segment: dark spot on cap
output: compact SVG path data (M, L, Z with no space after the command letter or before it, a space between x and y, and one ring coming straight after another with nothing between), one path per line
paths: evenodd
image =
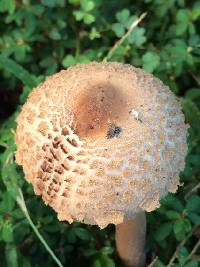
M122 128L121 127L114 124L110 124L107 132L107 138L110 139L115 137L119 137L122 131Z

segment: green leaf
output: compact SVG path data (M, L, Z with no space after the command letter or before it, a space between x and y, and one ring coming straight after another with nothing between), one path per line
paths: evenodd
M130 15L130 13L128 9L124 9L121 11L116 13L116 17L119 22L125 26L126 26L126 25L128 21L128 19Z
M185 95L185 97L193 101L199 99L200 99L200 88L193 88L189 90L188 90Z
M13 243L9 244L11 243L8 243L7 242L5 251L6 257L7 266L17 267L19 266L18 264L17 255L17 251L16 247Z
M99 259L96 259L93 264L92 267L102 267L101 263Z
M191 99L181 99L181 103L183 111L184 111L185 117L187 122L190 123L193 128L200 129L200 111L193 101L189 100Z
M95 17L91 14L85 14L83 18L84 23L86 24L90 24L94 22L95 21Z
M179 212L182 212L184 209L184 207L181 201L181 199L179 199L177 195L170 193L165 197L166 198L161 199L161 204L168 208L174 209L175 210Z
M61 35L58 30L57 28L52 28L48 35L49 35L50 38L54 40L60 40L61 39Z
M95 5L93 1L83 0L80 1L81 7L85 12L88 12L92 10L93 8L94 10Z
M188 24L186 23L178 23L178 25L177 23L175 27L176 35L179 36L186 32L187 28L188 28Z
M182 266L183 266L186 260L186 258L188 255L189 254L187 249L185 248L187 247L181 247L178 251L178 260L181 265Z
M115 23L112 25L112 29L115 33L117 37L122 37L124 35L125 31L125 29L123 25L119 23Z
M200 213L200 196L194 195L190 197L187 202L186 206L186 210L190 212L195 212Z
M100 38L100 34L95 27L93 27L89 35L90 39L93 40L97 38Z
M15 201L13 197L9 192L5 192L3 195L3 200L2 200L5 205L6 203L6 208L7 212L11 212L13 209L15 205Z
M152 72L159 66L160 62L160 58L156 53L150 52L145 53L142 57L142 61L143 65L142 63L144 69L149 72Z
M199 265L197 261L192 261L188 262L188 263L183 266L185 267L198 267Z
M56 6L64 6L65 4L65 0L41 0L42 4L45 6L52 8Z
M78 5L80 1L81 0L68 0L69 3L74 5Z
M197 20L200 16L200 5L198 8L198 6L191 11L192 13L192 19L193 21Z
M83 18L85 14L83 11L79 10L78 11L74 11L73 14L74 15L76 20L79 21L81 21Z
M115 267L115 263L114 262L109 256L102 254L101 257L101 266L104 267Z
M191 231L191 222L190 224L189 220L185 219L180 219L176 221L175 222L173 226L174 233L177 240L179 241L183 240L186 234L190 231Z
M0 12L8 12L9 14L13 14L15 10L16 6L16 1L14 0L1 0L0 3Z
M180 219L181 216L180 215L177 211L170 210L165 213L166 217L173 220L176 219Z
M70 229L67 233L66 236L67 241L71 244L74 244L76 242L77 238L76 234L75 233L75 228Z
M189 212L188 215L188 217L192 222L193 223L196 225L200 225L200 215L198 215L195 213Z
M106 255L112 254L114 250L113 247L109 246L106 246L101 249L101 253L105 254Z
M2 55L0 55L0 67L5 70L6 70L14 75L19 79L26 85L32 88L36 86L37 86L37 82L35 78L26 70L14 61L11 59Z
M145 29L143 28L136 27L129 36L128 39L129 43L134 44L138 47L139 47L146 41L146 37L144 36L145 32Z
M172 223L170 222L166 222L168 223L164 223L156 230L154 235L156 240L158 243L162 241L168 237L172 229Z
M178 10L178 11L176 15L176 20L179 22L183 22L184 23L188 21L190 14L188 10L186 9L182 9Z
M164 265L162 261L158 259L155 263L154 266L155 267L166 267L165 263Z
M12 224L8 221L6 221L3 225L2 231L1 234L2 239L6 242L11 242L13 239L13 233Z
M91 237L89 232L87 232L89 231L83 228L78 227L74 229L76 236L82 240L90 240Z
M73 65L76 64L76 60L72 55L68 55L65 57L64 58L62 62L62 64L64 67L68 67Z

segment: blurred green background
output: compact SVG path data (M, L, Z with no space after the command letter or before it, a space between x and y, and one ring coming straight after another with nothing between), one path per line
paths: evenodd
M161 208L154 212L147 214L147 261L150 266L163 267L177 266L196 267L200 266L200 198L199 194L200 186L200 1L168 0L122 0L40 0L0 0L0 159L0 267L45 267L61 266L74 267L82 266L95 267L115 267L122 266L116 254L114 243L114 227L111 225L102 231L96 227L75 223L71 225L57 220L55 213L34 195L32 188L25 180L21 168L14 162L14 152L16 148L14 143L15 119L27 97L28 93L47 76L77 63L86 63L92 61L101 61L106 57L111 61L125 62L142 68L153 73L169 86L173 92L179 96L186 119L190 126L188 139L189 149L185 169L181 176L181 180L184 186L180 187L177 194L173 195L169 194L162 202ZM130 32L131 26L143 12L147 12L146 17ZM119 44L115 50L111 48L117 43Z

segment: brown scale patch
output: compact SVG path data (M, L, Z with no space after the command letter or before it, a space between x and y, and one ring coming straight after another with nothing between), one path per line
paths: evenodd
M67 159L71 161L74 161L75 160L74 156L70 155L66 157L68 158Z
M78 147L78 144L76 140L74 139L67 138L67 142L71 145L75 147Z
M99 176L103 176L105 172L104 168L102 167L101 167L97 169L95 175Z
M129 178L133 176L135 172L134 171L132 168L125 168L123 171L123 176L127 178Z
M69 135L69 131L66 127L62 129L61 134L65 136Z
M68 153L68 149L66 145L62 144L60 144L60 147L65 154L67 154Z
M46 135L48 130L49 130L48 125L47 123L43 122L41 122L38 126L38 128L37 128L40 133L44 136Z
M70 169L70 165L68 160L64 160L64 162L60 165L67 171L71 170Z
M30 148L34 146L36 142L34 140L29 134L27 134L26 141L27 144Z
M123 161L121 160L113 160L111 161L107 164L107 167L110 169L115 169L118 168L116 169L120 168L121 164L122 166Z
M35 118L34 114L30 113L26 118L29 123L32 124L33 123Z
M44 160L41 166L42 171L45 172L52 173L53 169L53 166L50 164L45 160Z

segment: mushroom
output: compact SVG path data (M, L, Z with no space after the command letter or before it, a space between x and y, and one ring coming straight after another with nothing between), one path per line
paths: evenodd
M188 126L184 122L184 117L179 103L174 94L158 79L141 69L123 63L99 63L93 62L89 64L79 64L62 71L47 78L45 82L41 84L31 92L17 120L16 141L17 146L16 157L17 164L22 165L27 181L32 183L35 194L41 195L46 205L50 205L56 212L59 220L71 222L77 221L105 228L108 224L116 224L116 244L119 255L127 266L143 266L145 261L145 211L150 212L161 206L158 201L169 192L176 192L179 185L179 174L184 168L184 160L187 150L186 139Z

